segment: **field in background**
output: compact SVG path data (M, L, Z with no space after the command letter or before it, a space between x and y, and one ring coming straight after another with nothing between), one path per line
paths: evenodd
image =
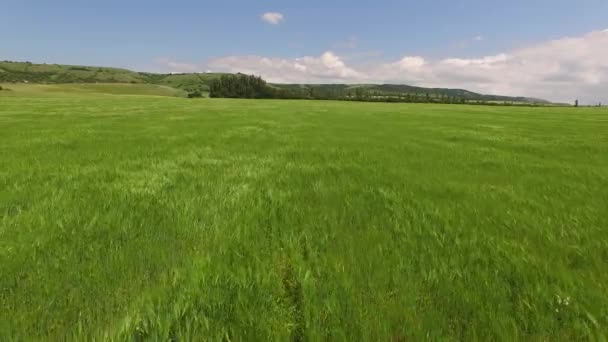
M29 96L57 96L98 95L135 95L158 96L163 96L186 97L187 93L184 91L169 87L160 85L142 84L112 83L98 83L80 84L76 83L68 84L38 84L16 83L8 83L0 84L3 89L0 92L0 96L14 96L18 97Z
M606 339L608 328L608 115L607 109L535 108L296 101L220 100L141 96L104 96L42 92L17 95L0 94L0 339L162 339L201 336L214 340L360 340L373 341L437 339L474 340L549 340Z

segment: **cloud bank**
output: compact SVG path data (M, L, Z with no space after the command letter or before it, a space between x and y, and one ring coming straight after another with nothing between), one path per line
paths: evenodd
M544 98L552 101L571 102L578 98L584 103L608 102L608 30L592 32L579 37L569 37L545 42L495 55L475 58L447 58L436 60L428 60L420 56L405 56L399 60L368 65L350 65L342 58L330 50L319 56L310 56L292 59L260 56L230 56L213 59L201 65L195 65L168 61L165 65L175 71L190 71L194 69L244 73L260 75L271 82L284 83L397 83L431 87L441 87L462 88L482 93Z

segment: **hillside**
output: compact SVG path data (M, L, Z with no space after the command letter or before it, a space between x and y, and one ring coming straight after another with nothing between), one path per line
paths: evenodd
M151 84L107 83L79 83L57 84L12 83L13 84L0 83L0 87L4 89L0 92L0 96L4 96L17 97L21 96L74 95L78 94L87 95L134 95L157 96L182 97L187 96L187 92L167 86Z
M47 64L35 64L27 62L13 62L5 61L0 63L0 83L29 83L52 84L87 83L101 83L105 84L112 83L147 84L165 86L177 89L187 93L194 92L208 93L210 82L222 74L160 74L137 72L116 68Z
M5 61L0 63L0 83L30 83L53 84L78 83L121 83L162 85L183 91L180 95L185 96L189 93L199 93L203 96L208 96L211 82L226 74L218 73L200 73L162 74L139 72L116 68L84 66L49 64L35 64L27 62L15 62ZM353 96L358 90L373 94L374 98L397 99L407 96L425 97L429 99L458 98L469 101L488 102L500 102L532 104L549 104L550 102L541 99L481 94L462 89L428 88L405 85L384 84L380 85L361 84L357 85L339 84L270 84L275 88L289 91L299 96L311 94L310 98L333 98L338 94L343 97Z

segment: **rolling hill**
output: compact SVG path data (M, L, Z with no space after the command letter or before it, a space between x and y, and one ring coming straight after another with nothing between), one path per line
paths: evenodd
M209 83L222 74L160 74L137 72L124 69L101 67L48 64L35 64L27 62L13 62L5 61L0 63L0 83L25 83L52 84L88 83L113 84L119 83L134 84L146 84L170 87L181 91L172 93L184 96L188 93L197 91L203 93L207 93L209 89Z
M48 64L36 64L28 62L20 62L2 61L0 65L0 83L24 83L53 84L88 83L113 84L119 83L136 84L146 84L170 87L180 91L174 92L167 92L173 96L185 96L189 93L199 92L204 96L208 96L210 83L225 74L219 73L197 73L163 74L140 72L117 68ZM531 104L550 104L550 102L540 99L525 97L515 97L495 95L485 95L461 89L435 88L428 88L406 85L384 84L380 85L364 84L270 84L274 88L289 90L296 90L313 93L345 93L354 92L359 89L371 92L380 97L389 97L410 95L421 96L426 96L430 98L457 97L472 101L495 102L505 102Z
M78 83L56 84L15 83L13 84L0 84L3 89L0 93L0 96L11 96L15 97L24 96L73 95L133 95L154 96L187 97L187 92L174 88L168 86L152 84L110 83Z

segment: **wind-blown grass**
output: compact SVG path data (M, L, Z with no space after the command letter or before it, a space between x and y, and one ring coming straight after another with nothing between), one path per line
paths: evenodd
M78 95L42 97L0 96L0 339L106 339L313 340L549 340L606 339L608 321L608 110L563 108L536 108L244 100L189 100L176 98Z

